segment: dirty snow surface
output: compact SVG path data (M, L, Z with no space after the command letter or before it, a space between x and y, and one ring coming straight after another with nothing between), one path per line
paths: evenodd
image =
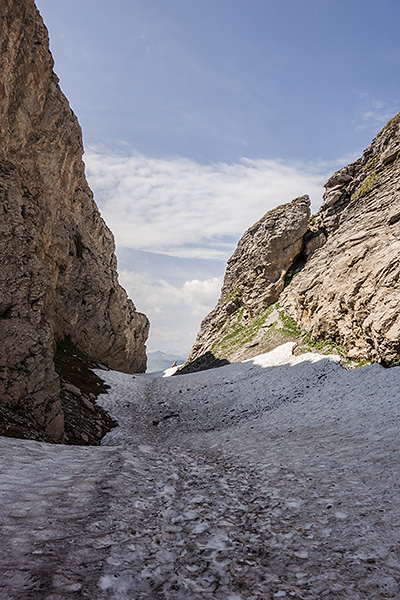
M100 402L121 425L109 434L100 448L54 446L43 443L0 438L2 471L0 483L1 569L0 598L17 600L118 599L224 599L228 600L309 599L363 599L400 598L399 460L400 368L385 370L377 364L348 372L333 358L310 354L294 357L289 343L271 352L246 362L184 376L130 375L113 372L101 373L112 389Z

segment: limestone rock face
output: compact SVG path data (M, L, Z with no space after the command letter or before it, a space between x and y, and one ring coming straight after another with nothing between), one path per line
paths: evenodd
M400 113L390 121L357 161L339 170L325 184L326 190L320 211L308 220L307 201L302 198L289 205L290 209L280 207L262 219L244 235L228 265L221 297L216 308L205 318L189 358L193 361L208 352L219 359L240 360L270 349L288 339L295 339L305 351L316 342L322 342L330 349L340 346L349 359L378 361L385 365L400 364ZM283 279L287 271L294 277L284 289ZM271 306L278 299L279 305Z
M301 252L310 214L310 201L308 196L302 196L269 212L253 226L248 229L240 240L234 253L228 262L220 297L217 306L202 322L200 331L189 357L191 361L210 351L217 357L237 360L243 355L231 352L227 347L221 355L214 346L224 332L228 332L230 324L237 323L240 314L240 322L250 322L266 308L277 300L284 287L286 275Z
M60 385L54 369L53 358L56 341L68 336L89 355L112 368L129 372L144 371L146 367L145 343L149 326L146 316L137 312L118 282L113 237L100 215L85 177L80 126L58 84L48 46L48 34L33 0L0 0L0 176L0 249L2 260L0 266L0 401L29 416L49 439L63 440L63 417L59 397Z
M313 223L317 235L323 235L326 243L315 251L300 274L295 277L280 299L287 312L317 340L330 338L345 346L349 356L356 359L378 360L388 365L400 360L400 115L396 115L376 137L360 159L336 173L327 181L323 204Z

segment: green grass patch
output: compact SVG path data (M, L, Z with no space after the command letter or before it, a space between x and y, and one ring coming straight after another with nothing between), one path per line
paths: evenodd
M283 327L280 327L280 330L285 336L299 338L305 333L298 327L297 323L282 310L279 310L279 317Z
M367 366L372 364L370 360L362 360L358 361L348 360L345 362L345 366L349 369L355 369L360 368L364 366Z
M272 313L276 305L275 304L268 307L258 315L252 319L246 319L244 315L245 309L242 307L235 312L227 322L223 325L219 339L215 342L211 348L211 352L217 356L229 356L234 351L251 342L259 332L266 320Z
M245 310L242 306L222 327L221 333L217 341L211 347L212 354L217 357L229 359L242 350L245 355L247 349L252 348L252 341L257 351L261 353L268 351L279 345L288 341L294 341L298 343L297 352L301 353L310 352L325 354L336 354L343 358L347 355L344 347L333 340L316 341L312 339L311 334L300 328L294 319L287 315L277 302L268 307L257 316L252 319L245 319ZM268 326L264 327L266 321L275 309L278 315Z
M346 352L345 347L341 345L330 339L322 341L317 341L312 339L311 333L306 333L303 340L302 344L307 352L314 352L326 354L336 354L342 357L346 357Z
M242 297L242 293L240 289L236 287L235 286L224 298L223 303L225 304L231 301L239 301Z
M351 198L352 201L360 198L367 194L374 186L376 181L376 176L375 172L372 172L363 182L359 187L353 194Z

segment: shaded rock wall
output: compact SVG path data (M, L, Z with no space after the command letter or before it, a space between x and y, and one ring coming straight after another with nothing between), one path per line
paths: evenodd
M48 33L33 1L0 0L0 157L0 248L2 259L0 270L0 397L3 403L30 416L48 438L59 440L63 438L63 415L59 398L59 380L54 371L53 358L56 340L69 336L82 350L112 368L129 372L144 371L146 367L145 343L149 325L146 316L137 312L118 282L113 237L100 215L85 177L80 126L58 84L48 46Z

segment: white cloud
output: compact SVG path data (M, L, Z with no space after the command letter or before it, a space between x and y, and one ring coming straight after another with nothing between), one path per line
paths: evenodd
M369 94L359 92L358 90L354 90L364 105L360 111L358 116L359 124L356 129L361 130L367 128L371 128L374 132L378 129L383 127L399 110L399 105L389 104L380 100L371 98Z
M147 261L145 252L142 263L137 261L120 272L120 280L138 309L148 315L151 323L149 349L159 348L168 352L172 347L187 353L193 343L201 321L215 305L220 293L222 277L194 275L201 258L221 260L221 275L223 267L245 230L271 209L307 192L314 201L314 212L322 200L323 184L334 169L348 162L323 163L288 163L278 160L255 160L245 159L233 164L222 163L205 165L183 158L152 158L137 154L118 154L91 147L85 156L88 178L103 216L114 233L119 251L123 248L170 255L169 261Z
M216 277L201 281L196 279L186 281L179 287L170 283L165 279L155 278L147 273L140 273L124 270L120 274L120 283L134 299L139 309L144 303L149 314L159 315L171 313L171 309L181 309L185 307L192 315L203 316L214 306L218 298L222 283L222 278Z
M195 279L186 281L179 287L168 282L168 272L164 278L155 277L148 273L139 273L126 270L120 272L120 283L127 291L129 296L133 298L137 309L145 312L149 318L151 323L149 349L159 348L168 351L173 347L180 349L182 353L187 353L193 343L201 321L215 305L218 299L222 283L222 278L216 276L206 280Z
M196 280L186 281L183 286L182 290L185 301L192 307L192 311L194 315L204 316L214 306L219 295L222 283L221 278L215 277L204 281Z
M307 193L314 199L316 210L321 200L324 181L330 173L325 165L301 164L297 163L289 164L279 160L255 160L245 159L233 164L222 163L206 165L182 158L153 158L138 154L123 155L96 148L89 148L85 155L88 178L103 216L115 235L118 246L168 254L177 257L226 259L245 230L272 208Z

